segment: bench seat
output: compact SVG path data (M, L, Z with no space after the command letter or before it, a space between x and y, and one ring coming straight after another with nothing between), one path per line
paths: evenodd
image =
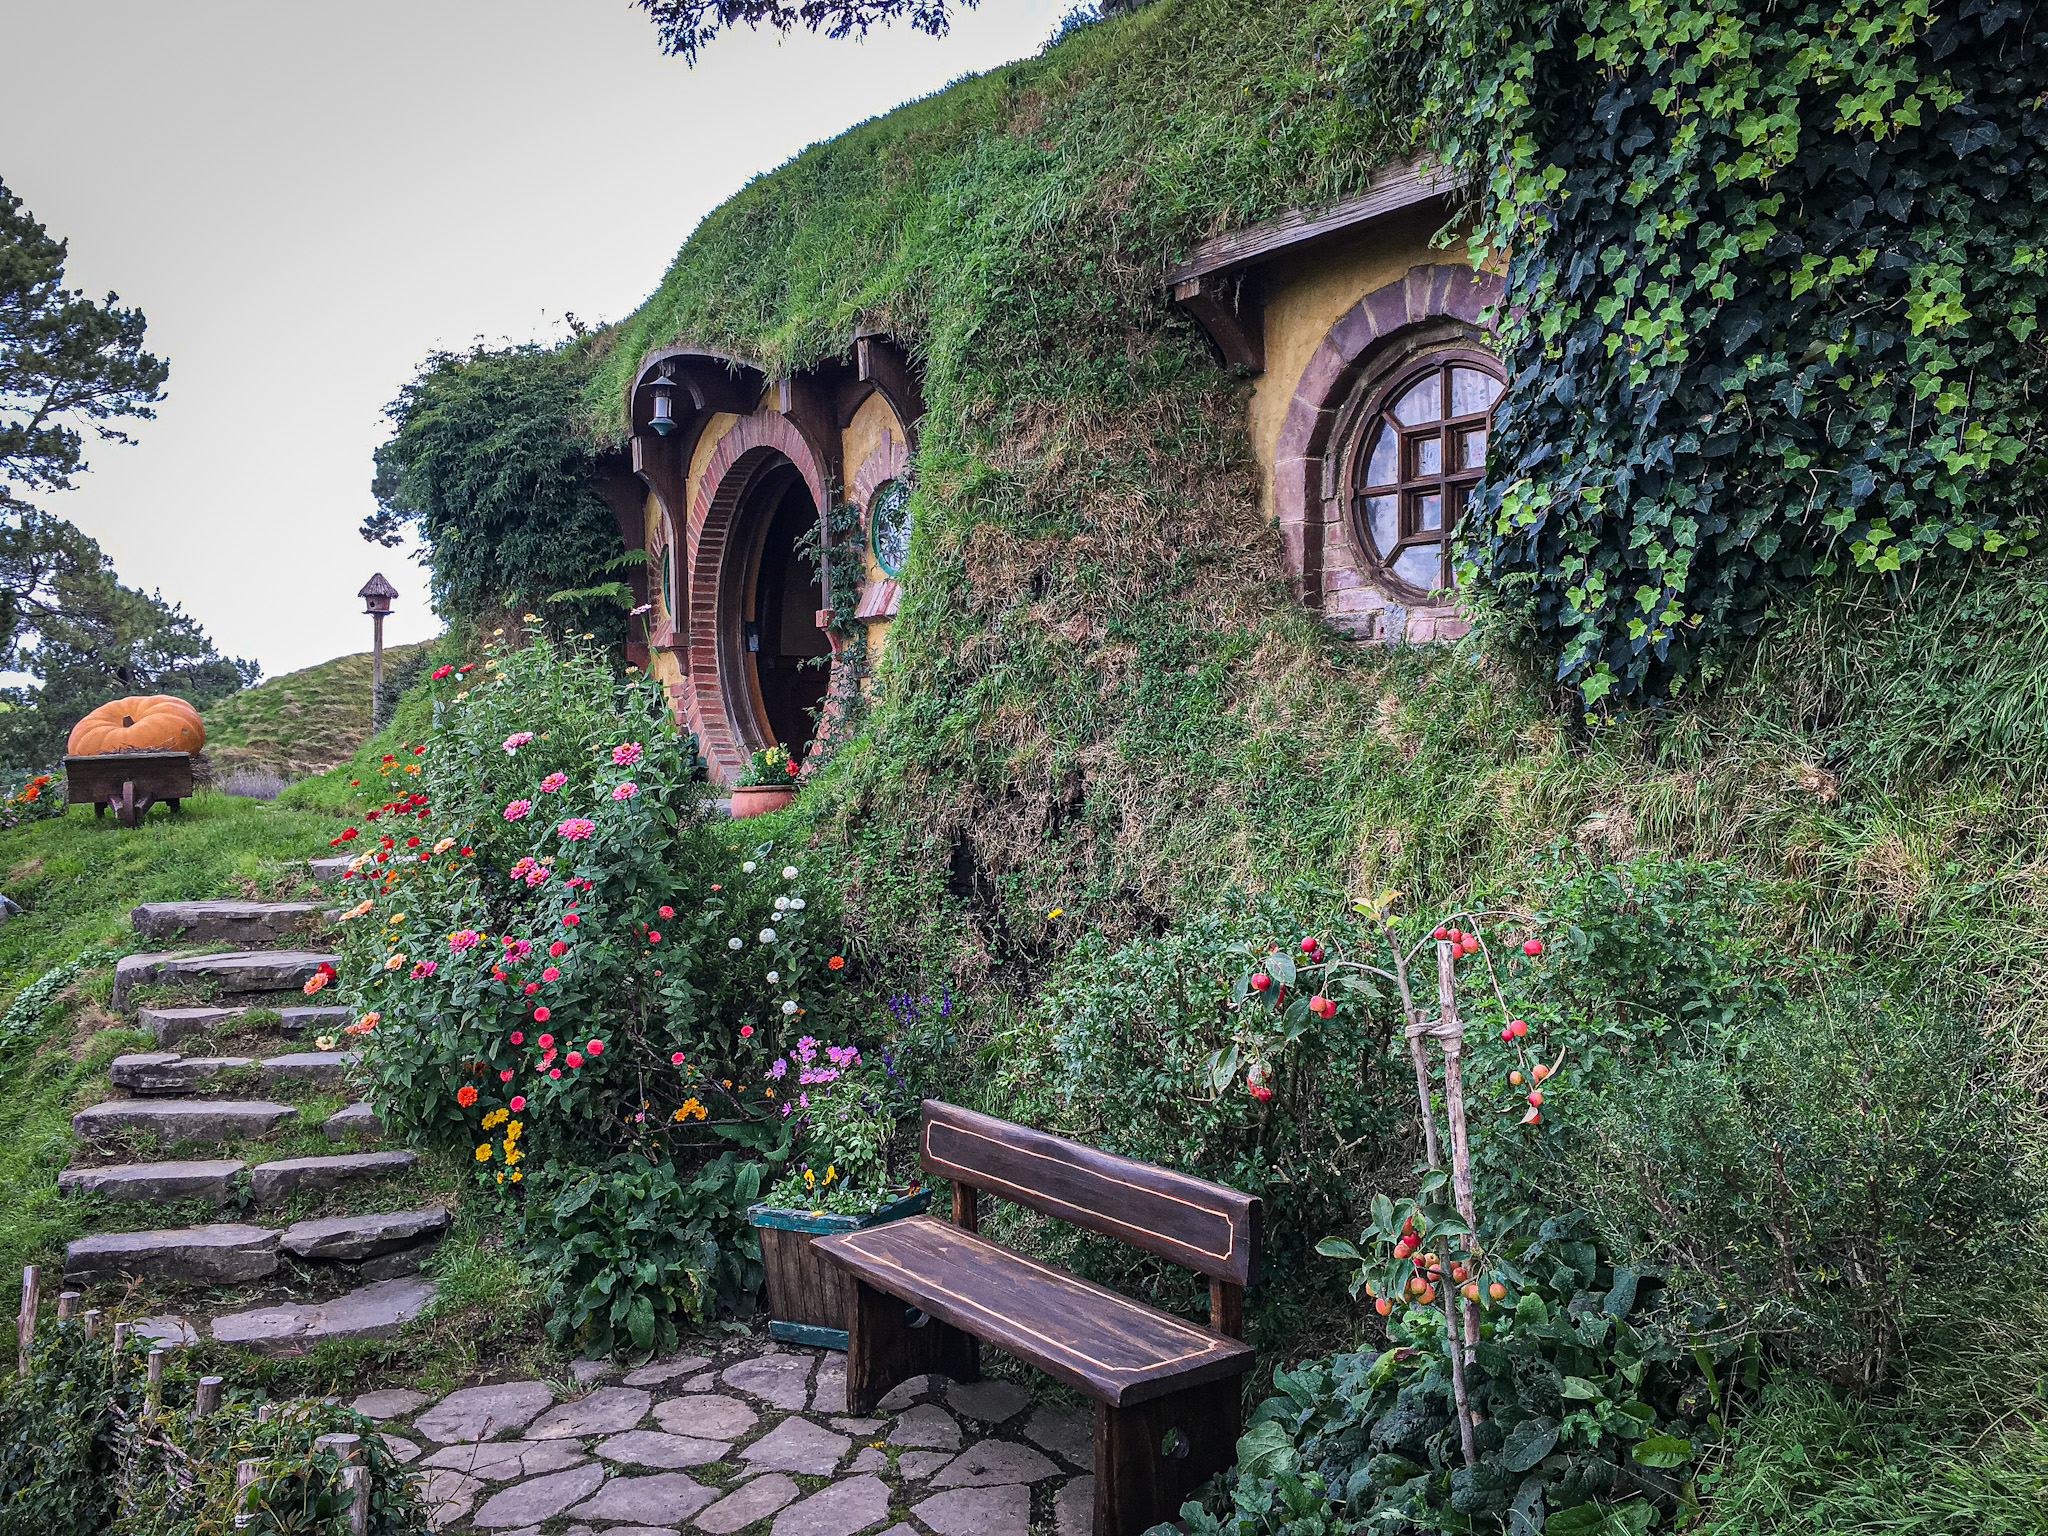
M1026 1257L967 1230L927 1216L815 1239L817 1245L855 1277L951 1326L1013 1354L1098 1401L1121 1407L1248 1372L1254 1364L1253 1348Z

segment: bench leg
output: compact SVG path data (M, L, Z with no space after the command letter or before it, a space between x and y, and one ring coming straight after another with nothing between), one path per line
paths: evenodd
M1235 1376L1137 1404L1119 1407L1097 1402L1094 1440L1095 1486L1093 1536L1136 1536L1158 1523L1176 1520L1181 1506L1196 1487L1234 1462L1242 1418L1242 1381Z
M848 1413L855 1416L866 1415L889 1390L911 1377L936 1372L961 1382L979 1381L978 1343L972 1336L931 1318L919 1327L910 1327L904 1302L856 1279L847 1322L848 1339L846 1367Z

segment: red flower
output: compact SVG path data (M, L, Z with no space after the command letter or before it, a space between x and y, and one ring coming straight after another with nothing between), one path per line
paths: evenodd
M554 1045L554 1039L551 1034L543 1033L538 1037L537 1042L544 1050L548 1050Z
M475 666L475 663L467 663L457 668L457 675L465 674Z
M529 982L522 988L524 995L531 995L535 993L539 990L539 983Z
M827 962L829 969L836 970L843 968L845 961L843 956L834 955Z
M741 1026L739 1033L742 1038L750 1038L754 1031L754 1027L749 1024Z
M559 1079L562 1075L561 1068L552 1068L549 1072L550 1079Z
M339 841L347 841L352 840L359 835L359 829L352 827L348 827L340 836Z
M589 1055L593 1057L601 1056L605 1048L602 1039L592 1039L587 1044L586 1048Z
M459 1105L465 1109L474 1105L478 1098L478 1091L473 1085L465 1084L457 1090L456 1099Z
M433 671L430 675L431 680L440 681L451 675L454 670L453 665L443 665Z
M507 1069L503 1069L499 1074L501 1082L510 1082L514 1075L513 1070Z
M658 909L658 914L661 918L666 919L672 918L674 914L673 910L670 906L664 905Z
M572 1069L579 1068L583 1063L583 1056L578 1052L571 1050L566 1055L564 1059L568 1067Z
M659 932L650 930L647 935L648 942L653 943L660 943L661 937Z
M473 850L471 847L463 846L460 851L463 856L473 856Z
M509 1102L509 1108L516 1113L524 1110L526 1101L523 1096L514 1096Z
M564 926L575 927L579 921L579 917L577 913L573 912L567 912L562 916L561 921Z
M366 821L375 821L383 811L388 811L392 808L388 805L377 810L366 813Z
M537 1007L532 1014L536 1022L545 1023L550 1019L550 1010L545 1007Z
M514 1031L509 1035L510 1043L516 1045L523 1044L524 1036L522 1031Z
M416 835L408 837L407 844L408 847L417 847L420 842L420 838Z

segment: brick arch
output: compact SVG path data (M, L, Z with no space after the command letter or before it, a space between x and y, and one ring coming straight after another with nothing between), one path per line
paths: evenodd
M733 718L719 656L720 590L725 557L746 493L760 473L781 458L796 466L821 513L830 506L828 479L804 436L783 415L766 413L742 417L719 441L698 482L687 535L689 612L687 693L677 702L716 780L733 784L744 771L749 752ZM841 666L835 649L827 697L839 690ZM814 757L826 733L821 727L806 758Z
M1274 496L1286 564L1299 596L1335 625L1362 638L1419 641L1453 637L1467 630L1453 603L1411 609L1376 586L1376 575L1354 529L1330 450L1347 405L1361 381L1396 364L1410 353L1433 344L1462 340L1485 344L1489 335L1482 316L1502 298L1503 284L1496 275L1459 265L1417 265L1402 278L1365 296L1332 326L1303 371L1283 422L1275 449Z

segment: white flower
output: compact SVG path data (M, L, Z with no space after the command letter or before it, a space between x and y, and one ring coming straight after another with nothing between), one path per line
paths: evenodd
M777 932L772 928L763 928L759 934L759 941L763 944L773 944L777 938Z
M779 971L771 970L766 974L766 979L771 985L779 983Z
M793 999L782 1003L782 1013L786 1016L794 1016L798 1011L798 1005Z
M743 940L737 936L729 940L729 948L736 950L743 948Z
M805 901L801 898L794 898L789 902L790 910L797 911L805 910Z
M755 872L757 865L752 861L743 862L742 868L744 873L750 874Z
M774 903L775 909L779 911L784 911L788 910L790 906L790 898L778 896Z
M796 866L791 865L783 867L782 876L785 880L792 880L798 877L799 872Z

